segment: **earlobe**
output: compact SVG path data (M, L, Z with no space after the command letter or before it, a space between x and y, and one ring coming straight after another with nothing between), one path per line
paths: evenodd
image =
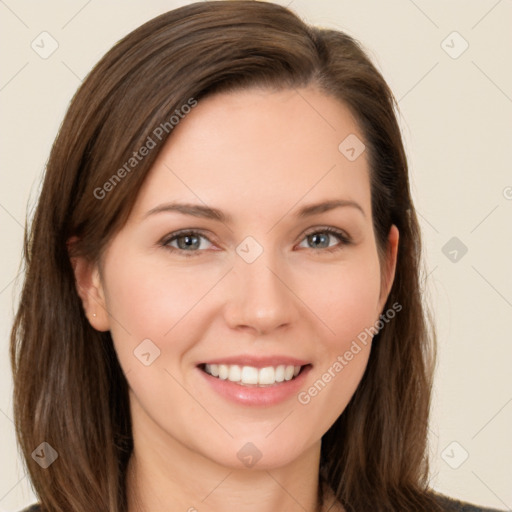
M82 257L70 257L71 264L74 272L76 289L81 301L86 315L92 327L99 331L108 331L110 327L109 322L110 321L106 305L104 290L98 265L93 263Z

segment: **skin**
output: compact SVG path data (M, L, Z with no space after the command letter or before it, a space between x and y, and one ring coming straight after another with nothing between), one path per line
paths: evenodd
M207 97L174 129L142 187L126 225L112 238L99 267L79 258L74 263L79 293L92 326L101 331L110 330L118 357L128 380L135 447L128 479L130 511L145 510L221 511L228 508L246 512L315 511L321 438L345 408L363 376L371 347L371 341L307 404L300 404L295 394L283 402L267 407L239 405L214 392L195 366L204 360L242 354L287 355L309 361L313 365L301 390L307 390L349 348L360 332L378 322L394 278L398 241L397 227L391 227L385 261L379 262L372 222L369 170L365 151L352 163L337 148L350 133L365 139L346 106L313 87L296 90L272 91L257 88ZM146 214L157 206L172 200L216 207L232 217L231 223L174 212ZM159 242L177 230L194 228L203 232L192 258L173 241L174 253ZM303 206L333 199L356 201L363 211L347 205L305 218L297 218L296 211ZM150 339L162 351L150 366L145 366L132 354L143 339ZM248 235L254 238L264 251L253 263L247 263L235 250ZM263 455L253 468L245 467L236 453L250 441ZM353 240L345 245L334 235L325 234L324 227L338 228ZM315 231L327 238L319 241L307 236Z

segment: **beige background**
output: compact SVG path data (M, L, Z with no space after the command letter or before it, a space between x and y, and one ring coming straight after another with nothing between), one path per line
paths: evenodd
M512 174L509 156L512 137L511 0L457 1L396 0L392 1L282 0L311 23L342 29L361 40L399 99L402 127L410 162L413 193L421 220L425 245L427 289L436 314L440 348L431 426L432 484L437 490L475 503L510 510L512 506L512 383L511 376L512 348L510 330L512 315ZM91 67L122 36L154 16L188 2L164 1L66 1L26 2L19 0L0 1L0 34L2 49L0 72L1 134L0 220L2 239L0 262L0 425L1 447L0 482L0 511L16 511L34 500L15 443L12 419L11 379L8 361L8 335L12 320L25 214L34 205L49 150L72 94ZM57 50L45 60L31 48L32 40L50 50L50 36L38 36L46 30L58 44ZM461 243L468 248L462 256Z

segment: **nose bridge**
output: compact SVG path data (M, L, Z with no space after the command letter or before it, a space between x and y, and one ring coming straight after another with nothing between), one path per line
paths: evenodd
M289 323L293 321L294 296L285 284L287 279L288 273L284 271L285 267L278 259L276 251L265 249L253 240L247 240L238 245L233 271L234 282L233 286L236 291L231 297L231 302L227 309L227 320L231 327L242 327L252 328L259 332L269 332L276 328Z

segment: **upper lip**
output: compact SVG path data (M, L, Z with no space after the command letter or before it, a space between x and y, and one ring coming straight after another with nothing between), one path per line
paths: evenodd
M258 368L262 368L272 366L276 367L280 365L291 366L303 366L310 364L308 361L283 355L263 356L237 355L239 356L220 357L202 362L201 364L223 364L230 365L249 366Z

